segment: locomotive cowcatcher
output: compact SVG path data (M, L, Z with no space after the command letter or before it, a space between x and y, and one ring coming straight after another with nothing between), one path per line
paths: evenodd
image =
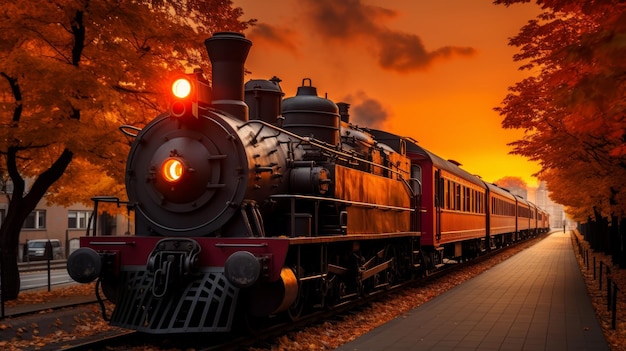
M516 225L491 239L488 228L488 186L454 165L429 153L412 140L385 132L360 128L350 123L348 105L319 97L310 79L304 79L295 97L284 99L278 78L244 81L244 63L252 43L239 33L220 32L205 41L212 67L212 84L206 81L199 70L174 82L175 94L170 110L156 117L135 135L126 166L127 207L134 212L136 234L125 236L87 236L80 238L80 247L68 259L68 273L78 282L98 281L97 286L115 306L109 322L113 325L150 333L225 332L232 330L236 322L251 317L286 316L294 320L314 309L330 308L424 274L444 263L446 258L461 259L515 239ZM474 220L458 222L453 238L437 222L447 210L439 198L443 164L450 179L462 179L469 198L460 209L451 208L449 222L466 208Z

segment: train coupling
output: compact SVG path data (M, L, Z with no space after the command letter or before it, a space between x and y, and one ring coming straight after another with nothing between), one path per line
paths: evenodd
M179 286L185 279L193 274L198 260L198 256L201 250L200 245L195 240L183 238L170 238L160 240L150 254L147 261L147 271L154 275L152 287L152 294L158 298L162 297L168 292L169 288Z

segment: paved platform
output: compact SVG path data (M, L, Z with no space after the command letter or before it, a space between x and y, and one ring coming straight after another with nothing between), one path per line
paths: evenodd
M422 350L551 350L609 350L593 308L572 247L570 233L557 232L550 235L532 247L521 252L480 275L439 296L398 318L335 350L342 351L386 350L391 351Z

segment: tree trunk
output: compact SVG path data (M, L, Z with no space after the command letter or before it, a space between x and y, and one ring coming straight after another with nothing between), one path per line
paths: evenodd
M20 281L19 272L17 264L18 259L17 250L17 243L15 244L7 243L7 240L2 240L2 251L0 257L1 273L0 280L1 278L2 290L1 292L3 301L13 300L17 298L20 288ZM15 248L15 250L10 250L11 246ZM1 239L5 239L4 235ZM8 250L4 250L5 246Z
M2 272L0 276L2 279L2 299L5 301L17 299L20 288L20 280L17 262L18 258L19 238L23 222L36 207L39 202L45 195L50 186L62 176L73 157L73 153L66 148L56 161L36 179L26 196L23 195L23 188L17 186L9 204L6 217L0 228L0 240L1 266ZM23 179L19 175L15 166L15 158L17 153L10 153L7 155L9 172L14 183L19 183L23 184Z
M4 301L13 300L17 298L20 290L20 280L17 262L18 262L19 236L21 231L21 227L24 220L20 214L19 206L15 206L11 203L6 217L0 230L0 245L1 249L0 262L2 271L1 276L2 282L2 297Z

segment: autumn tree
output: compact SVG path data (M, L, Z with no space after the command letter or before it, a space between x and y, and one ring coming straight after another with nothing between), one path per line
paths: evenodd
M7 212L0 228L3 299L15 299L19 291L19 274L17 268L17 254L20 231L24 221L42 198L62 204L85 202L93 195L121 191L125 158L128 151L128 140L116 130L123 124L142 126L156 113L165 109L164 90L173 72L183 72L190 67L205 67L209 64L202 42L216 30L241 31L251 23L239 21L243 10L232 7L232 1L214 0L171 1L167 0L59 0L45 1L16 0L3 3L0 12L0 108L0 171L4 185L12 184Z
M523 63L521 69L529 70L530 76L513 86L500 107L496 109L504 117L503 128L525 129L525 137L513 143L513 152L539 162L542 168L537 176L548 183L552 199L566 206L572 218L583 222L600 218L612 218L623 222L626 215L626 92L626 2L614 0L537 0L544 12L529 22L509 42L521 50L513 59ZM510 5L529 1L525 0L496 0L496 4ZM622 232L620 241L626 239Z

